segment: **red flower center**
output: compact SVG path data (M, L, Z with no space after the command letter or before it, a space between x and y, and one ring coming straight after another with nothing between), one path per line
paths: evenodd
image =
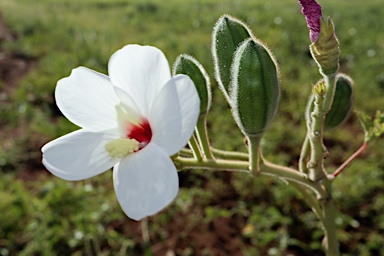
M138 125L132 123L128 124L127 131L127 135L126 133L127 138L134 139L140 143L139 150L143 148L151 141L152 135L152 131L149 123L147 119L143 118Z

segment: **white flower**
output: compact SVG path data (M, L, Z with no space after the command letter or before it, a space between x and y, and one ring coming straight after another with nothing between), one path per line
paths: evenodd
M178 75L171 78L168 62L161 51L151 46L127 45L112 55L108 65L109 77L83 67L75 68L69 77L61 79L57 84L55 96L58 107L70 121L82 128L48 143L42 148L44 165L53 174L65 180L82 180L99 174L113 167L113 180L117 198L124 212L131 218L137 220L156 213L165 207L176 197L178 190L178 178L177 171L169 156L178 152L188 141L191 136L198 118L200 101L193 82L188 76Z

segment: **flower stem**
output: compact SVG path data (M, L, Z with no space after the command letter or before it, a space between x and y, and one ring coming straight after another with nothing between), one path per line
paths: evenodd
M248 161L249 159L249 155L246 153L230 151L227 151L214 148L211 148L212 152L213 153L215 157L227 159L240 160Z
M266 160L261 156L262 161L261 165L261 169L260 173L263 174L275 176L286 180L291 181L309 188L316 193L318 200L326 199L329 197L328 193L324 189L320 183L314 182L308 178L307 174L303 173L291 168L274 164Z
M189 143L188 143L192 150L193 154L197 161L197 162L201 162L202 161L202 157L200 149L198 144L197 141L196 137L193 135L189 141Z
M318 199L327 199L328 195L321 185L308 179L307 175L296 170L291 168L278 165L271 163L267 161L261 157L260 174L276 176L284 180L291 181L309 188L316 193ZM250 165L248 161L231 160L213 159L204 159L200 162L196 161L196 159L179 157L172 159L181 171L183 169L197 168L226 171L230 171L250 173L249 167Z
M261 136L249 136L247 137L249 152L249 164L250 162L249 168L252 173L252 174L256 176L260 174L260 148Z
M355 159L360 155L361 155L363 151L367 148L368 143L366 142L364 142L360 148L351 156L331 175L335 178L345 169L346 165L347 166Z
M206 123L206 115L200 115L196 126L196 133L203 152L204 156L209 159L213 159L213 157L210 146L207 130Z
M187 157L193 157L194 155L193 156L193 151L187 148L182 148L179 153L180 153L180 155Z

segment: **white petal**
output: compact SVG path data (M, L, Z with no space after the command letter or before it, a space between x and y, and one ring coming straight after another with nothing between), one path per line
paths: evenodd
M114 88L108 77L102 74L80 66L79 68L72 70L71 75L58 81L55 93L56 101L57 105L64 115L73 123L88 130L97 132L115 127L117 127L117 119L115 107L119 102L119 100L115 93Z
M120 160L110 158L104 147L105 147L106 142L117 138L117 129L109 133L98 133L86 131L82 129L61 137L46 144L42 147L43 157L43 164L51 173L65 180L81 180L95 176L109 169L116 164Z
M133 112L133 115L139 115L139 117L142 117L144 114L139 108L136 103L128 93L122 89L118 87L114 86L115 92L119 99L121 103L127 111L128 112Z
M170 80L163 88L157 96L153 104L148 118L153 132L152 142L157 144L166 152L170 155L177 153L180 149L186 145L192 134L196 125L200 109L200 100L196 89L192 81L188 76L182 75L177 75Z
M131 218L135 220L139 220L147 216L153 215L160 211L173 201L178 192L178 177L176 169L169 157L157 145L150 143L143 149L138 152L128 156L122 160L119 164L115 166L113 171L114 185L117 198L124 212Z
M172 155L177 152L180 148L178 141L181 136L182 126L181 105L179 100L175 82L175 79L171 79L162 89L156 98L152 105L148 118L152 131L152 142L163 148L168 155Z
M148 102L152 102L155 96L160 90L163 85L170 79L170 70L168 62L163 53L157 48L149 46L128 45L113 54L110 59L108 66L109 74L111 80L114 85L119 87L128 92L135 101L141 110L147 112L148 110Z

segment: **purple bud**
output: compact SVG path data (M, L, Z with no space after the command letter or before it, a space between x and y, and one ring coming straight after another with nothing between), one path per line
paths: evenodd
M302 12L305 16L308 28L310 29L310 38L311 42L315 42L318 39L320 31L320 18L322 17L321 6L314 0L299 0L299 2L302 7Z

